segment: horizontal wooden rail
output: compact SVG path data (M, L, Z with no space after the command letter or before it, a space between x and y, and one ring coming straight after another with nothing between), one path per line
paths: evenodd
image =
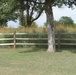
M16 33L16 35L27 35L25 34L34 35L38 35L36 34L40 35L44 35L48 33Z
M7 46L14 45L14 43L1 43L0 46Z
M76 40L75 38L60 38L61 41L62 40ZM57 41L59 38L55 38Z
M13 38L0 38L0 40L13 40Z
M13 35L13 33L0 33L0 35Z
M47 40L49 38L16 38L16 40Z
M76 45L76 43L60 43L60 45Z
M47 43L16 43L16 45L47 45Z

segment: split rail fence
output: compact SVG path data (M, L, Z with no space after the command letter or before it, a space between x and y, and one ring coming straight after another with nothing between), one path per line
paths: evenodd
M24 38L16 37L16 35L25 35L30 33L19 33L13 32L15 33L0 33L0 36L5 35L5 36L8 35L12 35L14 37L10 38L5 37L7 38L0 38L0 41L5 40L3 41L7 41L12 40L14 42L10 43L9 42L7 43L0 43L0 46L13 46L15 49L17 45L48 45L48 43L29 43L31 42L27 43L28 42L24 43L20 42L18 43L15 41L19 40L23 41L21 40L25 41L23 40L30 40L28 41L33 40L46 40L47 42L48 38L25 38L27 37ZM61 45L65 45L72 46L74 45L75 47L76 43L75 42L73 43L69 43L65 42L68 40L69 41L76 41L76 38L62 38L61 35L66 35L64 36L69 35L76 35L75 33L56 33L57 37L55 38L57 42L56 41L56 45L57 45L59 49ZM39 33L37 33L32 33L32 35L35 35ZM62 43L61 41L64 40L66 41ZM45 35L47 33L43 33L42 35ZM40 35L41 35L41 34L40 34Z

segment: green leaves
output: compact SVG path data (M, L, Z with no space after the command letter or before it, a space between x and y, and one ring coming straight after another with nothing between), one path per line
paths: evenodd
M13 4L16 2L13 0L1 0L0 5L0 26L2 24L3 26L4 22L8 22L9 20L13 20L17 19L17 15L15 7L16 7L16 4Z
M74 23L72 19L71 18L71 17L64 16L62 17L61 17L59 21L61 23L59 24L68 25L74 25Z

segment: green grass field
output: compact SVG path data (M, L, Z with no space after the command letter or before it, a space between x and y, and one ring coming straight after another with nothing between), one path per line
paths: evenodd
M0 75L76 75L76 50L74 49L63 49L55 53L51 53L45 52L45 49L41 49L32 47L33 48L28 48L12 49L9 48L7 49L2 48L2 50L0 47Z

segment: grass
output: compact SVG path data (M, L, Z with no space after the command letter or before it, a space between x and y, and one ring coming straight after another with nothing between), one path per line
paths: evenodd
M11 48L6 49L2 48L2 50L0 47L0 75L76 75L76 50L74 49L63 49L55 53L49 53L45 52L45 49L41 49L33 47L31 48L26 48L10 49Z

